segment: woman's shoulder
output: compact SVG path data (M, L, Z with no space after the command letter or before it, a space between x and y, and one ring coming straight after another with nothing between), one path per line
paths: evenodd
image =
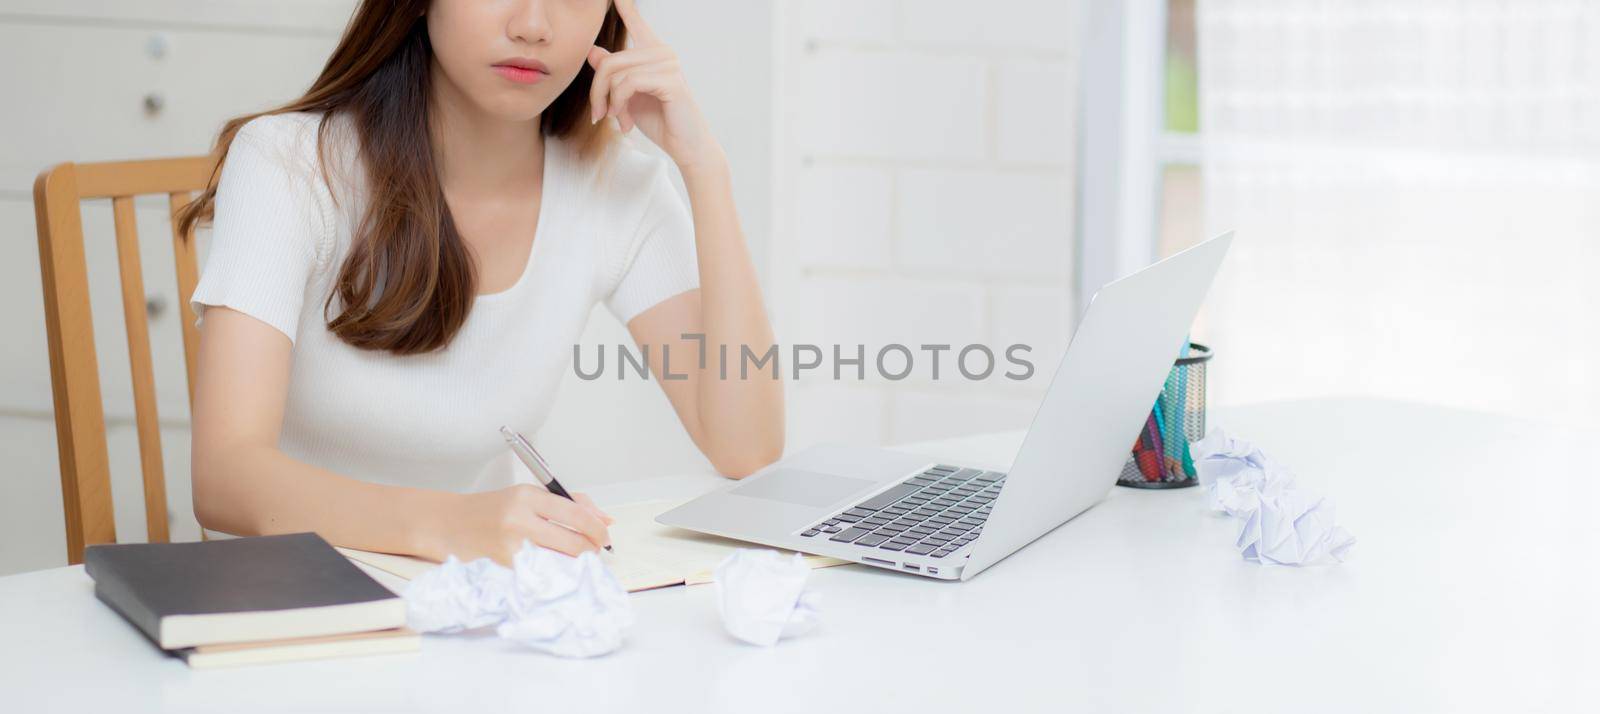
M333 139L343 133L330 131L324 152L319 152L319 130L325 122L320 113L284 112L255 117L240 126L229 146L218 191L219 215L224 201L232 208L253 204L277 206L277 210L301 217L320 269L331 258L339 231L340 202L330 183L338 184L343 181L343 162L333 158L345 155L341 141ZM334 129L342 122L336 122L327 128ZM330 161L325 164L322 159L325 154Z
M324 170L341 167L348 162L350 139L348 122L337 117L327 119L319 112L283 112L256 116L241 126L233 139L236 145L242 142L252 151L275 162L298 177L324 188L330 172ZM324 123L328 124L325 141L319 138ZM240 147L234 146L229 149L230 155ZM324 157L332 163L328 166L323 165Z
M292 112L262 115L251 119L240 127L234 137L234 141L249 144L251 149L266 153L278 159L297 159L314 147L317 130L321 123L321 115L302 112Z

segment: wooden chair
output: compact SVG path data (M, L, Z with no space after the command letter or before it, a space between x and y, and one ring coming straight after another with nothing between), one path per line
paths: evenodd
M93 331L80 201L111 198L132 379L149 542L165 542L169 539L166 495L145 298L134 209L134 196L167 193L169 210L173 215L209 183L216 160L210 156L121 162L59 164L39 174L34 192L69 563L81 563L87 545L116 542L104 416ZM180 236L174 220L173 235L179 303L189 394L192 403L198 336L189 302L198 278L192 236Z

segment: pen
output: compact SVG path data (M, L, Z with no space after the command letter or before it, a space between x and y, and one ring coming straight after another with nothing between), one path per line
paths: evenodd
M535 476L547 490L556 495L571 501L576 501L556 478L545 461L527 440L518 433L502 425L500 432L512 450L522 462ZM614 552L612 545L604 545L605 550Z

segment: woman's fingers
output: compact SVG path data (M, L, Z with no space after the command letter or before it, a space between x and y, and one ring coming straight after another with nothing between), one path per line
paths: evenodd
M584 551L597 549L596 544L580 534L551 521L536 519L530 525L528 539L541 546L573 556L578 556Z
M591 498L586 494L580 493L576 493L572 495L576 501L585 506L590 508L608 525L613 524L615 519L597 506Z
M590 84L591 124L610 113L607 98L614 76L618 73L647 64L669 59L675 66L676 58L667 47L655 47L625 50L614 53L595 45L588 54L588 62L595 72Z
M542 499L535 511L545 518L577 531L598 547L609 545L610 541L605 525L600 518L584 506L553 494L551 498Z
M606 59L612 55L610 51L597 45L590 49L587 60L594 73L590 85L591 123L596 122L603 114L605 97L603 91L604 85L600 83L601 70Z
M639 47L654 46L662 43L653 30L644 20L640 14L634 0L615 0L616 9L626 28L629 36L633 38L635 46Z
M605 60L612 55L607 49L595 45L591 50L588 57L589 63L594 70L594 75L591 79L590 88L591 124L596 122L604 115L606 108L605 104L606 100L607 86L600 81L602 68Z
M634 125L634 121L628 111L630 99L641 93L665 100L665 91L676 74L675 70L650 67L641 67L616 76L613 82L613 88L608 102L611 108L609 113L618 118L620 132L627 133Z

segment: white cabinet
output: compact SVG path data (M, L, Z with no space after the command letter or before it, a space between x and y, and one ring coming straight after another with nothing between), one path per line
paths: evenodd
M66 563L65 535L53 420L0 416L0 453L5 454L5 471L0 486L0 556L0 574L58 566Z
M138 159L207 153L224 120L295 99L317 77L355 3L351 0L0 0L0 66L9 67L0 83L0 277L0 443L7 457L0 489L0 574L64 563L64 541L32 191L34 176L55 163ZM83 217L99 368L107 416L118 532L137 541L144 530L130 378L109 200L84 203ZM188 500L188 409L171 239L165 197L137 201L145 289L152 308L150 326L174 537L196 536Z
M263 33L336 34L344 25L355 5L353 0L0 0L0 9L8 18L6 22L41 22L57 24L91 24L129 26L187 27L205 29L235 29Z
M85 161L142 158L206 153L221 123L232 116L267 108L298 96L314 79L337 39L333 36L306 36L66 25L0 23L0 65L28 70L8 72L4 89L10 109L0 114L0 132L9 148L0 156L0 189L27 192L40 169L65 160ZM164 47L157 57L152 46Z

